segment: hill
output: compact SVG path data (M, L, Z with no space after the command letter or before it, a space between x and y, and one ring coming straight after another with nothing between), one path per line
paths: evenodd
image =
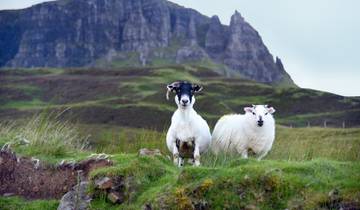
M360 123L360 99L356 97L345 97L323 92L307 89L303 89L287 84L272 86L240 78L227 78L218 73L215 67L209 68L202 64L155 67L131 68L124 67L108 69L104 68L40 69L3 69L0 73L0 91L2 96L0 100L0 119L19 119L37 113L46 108L50 109L67 110L62 117L86 124L104 124L117 126L163 130L169 123L170 117L176 106L172 100L166 101L165 96L167 84L177 80L186 80L204 85L204 90L197 98L195 109L209 121L211 127L221 115L235 112L243 114L243 107L253 104L268 104L274 106L277 110L275 117L278 123L282 125L296 127L314 126L343 127L358 127Z

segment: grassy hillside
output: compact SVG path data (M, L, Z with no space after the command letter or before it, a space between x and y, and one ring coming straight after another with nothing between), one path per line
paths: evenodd
M328 127L356 127L360 125L360 99L345 97L323 92L282 85L274 86L263 84L237 78L224 78L217 73L216 67L207 68L199 64L192 65L140 68L94 69L56 69L0 70L0 119L24 118L45 108L64 110L70 108L63 117L87 124L110 124L124 127L142 128L162 130L168 125L171 114L175 108L174 102L165 100L165 85L176 80L186 80L202 84L204 88L203 93L197 97L196 109L201 114L213 125L221 115L234 112L243 112L243 107L253 104L270 104L277 109L276 117L278 123L288 126L323 126L325 121Z
M25 156L38 158L50 164L55 164L65 159L79 161L85 159L92 153L106 153L112 155L113 166L96 170L91 173L91 180L104 176L124 179L126 200L122 205L111 205L104 196L92 187L88 190L98 196L91 202L91 209L142 209L146 206L155 209L334 209L360 209L360 128L360 98L348 98L322 92L284 85L274 86L236 78L224 78L214 71L201 65L185 65L147 68L89 69L62 69L0 70L0 148L8 142L15 152ZM174 102L165 100L165 85L176 80L187 80L204 85L204 92L197 96L195 109L206 118L212 127L221 115L233 112L242 112L243 107L252 104L270 104L277 109L275 116L277 121L276 138L273 148L264 161L242 160L236 155L223 155L215 156L209 152L202 156L202 166L198 168L187 166L180 169L172 165L165 143L165 133L175 106ZM59 201L55 200L26 200L16 197L0 197L0 209L15 210L56 209ZM136 154L140 148L160 149L163 155L158 157L140 157ZM344 122L347 129L330 127L342 127ZM322 128L325 120L328 128Z

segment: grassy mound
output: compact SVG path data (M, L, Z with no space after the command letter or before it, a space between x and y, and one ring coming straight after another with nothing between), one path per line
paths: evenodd
M189 167L179 169L172 165L170 161L163 157L147 158L142 158L131 155L117 155L113 158L118 161L115 166L93 172L92 177L106 176L113 177L119 176L127 177L129 181L126 188L126 202L119 206L114 206L106 202L106 199L99 197L92 202L92 209L139 209L146 205L150 206L155 209L193 209L202 207L206 209L243 209L252 206L262 209L284 209L289 208L316 209L329 205L334 208L338 205L356 205L360 207L358 202L360 185L357 181L360 177L360 164L356 163L321 160L316 160L305 162L281 161L274 161L268 160L260 162L253 160L242 160L235 157L225 165L219 165L215 167L204 166L199 168ZM330 203L335 199L328 195L331 190L339 191L338 203Z

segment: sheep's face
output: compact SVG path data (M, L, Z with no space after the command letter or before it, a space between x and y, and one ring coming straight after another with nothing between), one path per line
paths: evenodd
M262 127L267 120L267 118L271 117L271 116L275 111L276 110L272 107L268 107L267 105L253 105L253 107L245 107L244 110L246 113L248 115L253 118L257 126Z
M179 108L183 108L192 107L195 102L195 100L194 93L199 92L202 90L202 87L198 85L189 83L190 82L175 82L167 86L168 92L173 92L176 94L175 99L175 101Z

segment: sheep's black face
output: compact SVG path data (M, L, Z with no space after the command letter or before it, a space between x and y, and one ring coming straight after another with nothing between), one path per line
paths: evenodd
M176 82L172 84L167 86L169 91L176 93L176 97L175 100L178 105L185 108L186 107L194 104L195 102L194 93L197 92L201 91L202 87L201 86L192 84L188 82L184 81L185 82Z

